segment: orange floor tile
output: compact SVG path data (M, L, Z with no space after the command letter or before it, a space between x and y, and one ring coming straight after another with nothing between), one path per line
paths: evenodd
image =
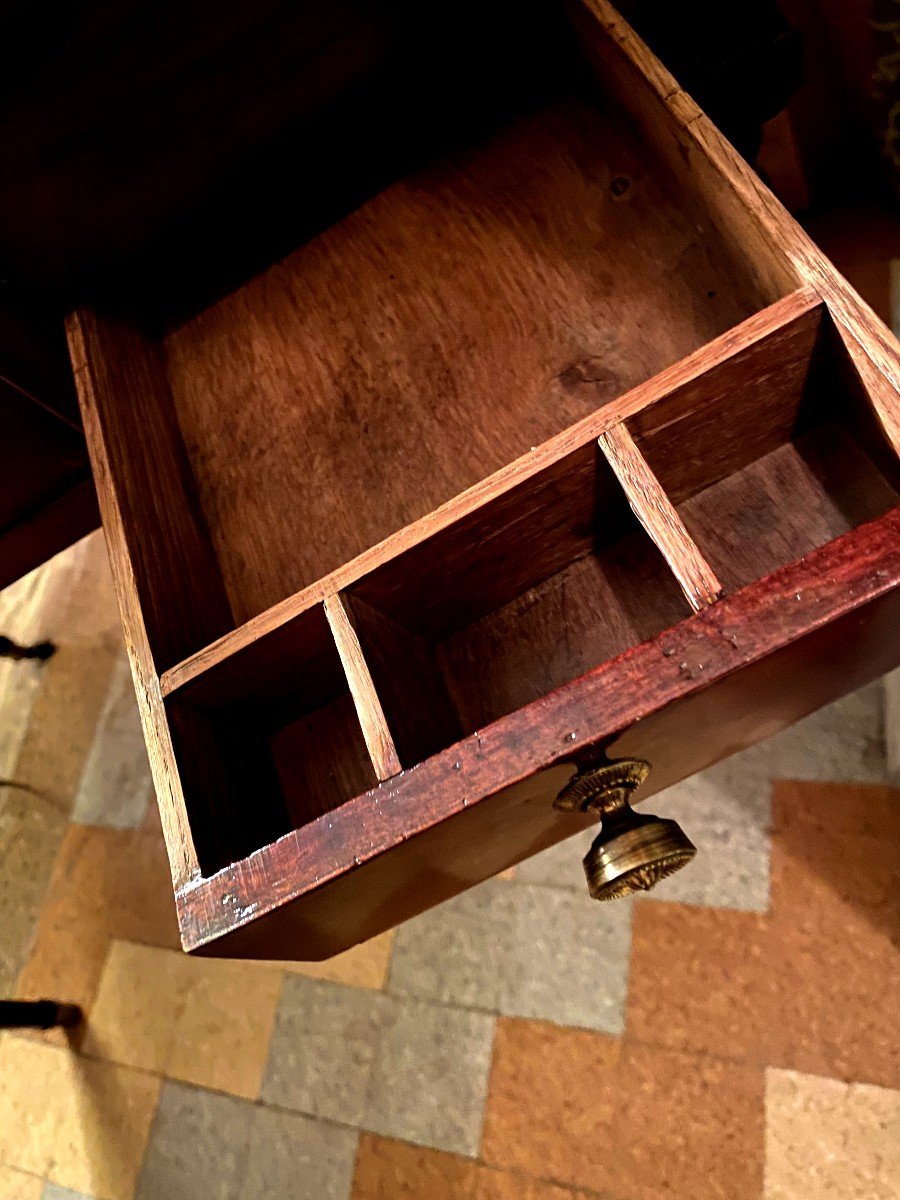
M70 648L52 673L0 683L0 722L7 704L4 770L53 792L54 801L0 786L0 965L8 992L78 1001L88 1017L78 1034L11 1032L0 1035L0 1200L487 1200L891 1200L900 1193L900 1066L898 1062L900 793L887 785L878 690L860 692L734 766L686 783L653 803L663 813L670 807L705 847L697 885L660 890L630 905L596 907L584 894L572 846L563 846L456 903L322 964L260 963L187 957L181 952L159 817L140 803L147 761L133 739L119 749L129 804L118 804L112 771L98 770L95 737L109 737L103 686L122 649L112 637L109 580L94 542L28 595L66 600L58 625ZM783 780L769 762L815 776L834 763L857 783ZM507 1016L511 996L527 1006L528 1020ZM80 708L62 736L66 709Z

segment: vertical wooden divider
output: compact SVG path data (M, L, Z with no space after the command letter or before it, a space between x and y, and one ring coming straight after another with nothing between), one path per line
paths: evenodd
M400 760L354 626L343 600L338 593L324 598L324 609L347 679L367 747L378 779L383 782L401 771Z
M619 481L638 520L659 549L679 583L695 613L716 601L723 592L722 586L685 527L676 510L624 425L620 423L598 437L599 446Z

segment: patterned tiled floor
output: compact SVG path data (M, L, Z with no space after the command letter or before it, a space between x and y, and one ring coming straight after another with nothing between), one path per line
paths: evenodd
M23 786L0 786L0 992L80 1001L90 1014L86 1029L70 1043L61 1033L0 1035L0 1200L589 1200L890 1200L900 1194L900 1115L898 901L900 798L886 778L881 687L874 685L661 797L652 806L680 820L702 850L695 863L640 901L598 907L585 896L578 844L565 844L376 940L323 965L263 964L188 958L180 952L165 860L102 545L96 536L0 596L0 629L23 640L53 635L61 650L47 665L0 663L0 778Z

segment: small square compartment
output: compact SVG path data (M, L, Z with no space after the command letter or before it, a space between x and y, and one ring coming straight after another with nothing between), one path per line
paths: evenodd
M253 852L291 830L302 827L377 783L345 674L321 604L306 611L292 628L291 654L274 658L256 656L252 671L236 671L230 663L222 664L167 701L167 710L194 842L202 871L210 873Z
M592 442L515 488L473 515L380 567L345 594L402 763L409 766L535 700L688 616L691 608L660 554L635 518L607 463Z
M864 386L826 310L821 305L754 345L742 355L669 394L628 423L636 443L727 592L736 591L864 523L881 516L900 502L900 469Z

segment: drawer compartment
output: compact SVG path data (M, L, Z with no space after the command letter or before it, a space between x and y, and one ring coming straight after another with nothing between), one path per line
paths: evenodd
M896 346L610 8L589 0L574 13L581 42L553 95L512 94L508 112L420 170L395 182L232 292L190 316L121 290L70 318L70 345L172 867L184 943L190 951L317 959L337 952L581 829L591 818L552 805L577 770L623 752L652 763L643 796L751 742L900 660L896 616L900 563Z
M577 677L681 620L692 610L659 552L638 522L594 439L501 498L478 509L475 520L451 527L379 567L347 591L349 603L376 688L384 698L387 722L396 728L402 762L412 765Z
M636 443L727 591L737 590L858 526L883 515L900 502L900 464L886 434L874 416L865 388L831 320L819 309L785 330L778 344L761 346L757 363L746 363L743 390L733 393L725 370L712 371L693 387L673 394L628 423Z

